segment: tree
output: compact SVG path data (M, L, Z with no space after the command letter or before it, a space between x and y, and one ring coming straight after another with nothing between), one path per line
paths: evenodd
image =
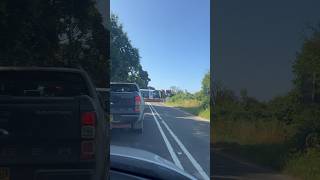
M108 48L108 31L102 26L102 19L92 0L63 0L47 1L33 0L29 1L23 0L5 0L0 2L0 29L1 33L0 54L0 65L5 66L42 66L69 67L82 68L87 71L97 85L106 86L109 74L108 73L109 63L108 59L109 55Z
M207 72L202 80L202 91L205 96L210 96L210 72Z
M319 86L320 80L320 33L319 28L313 28L312 30L313 32L311 37L305 39L304 43L301 50L298 54L293 66L293 72L295 76L294 83L295 87L300 94L301 98L302 98L303 102L307 103L314 102L320 102L320 90Z
M144 71L140 63L140 59L139 50L133 47L127 35L123 30L123 26L118 22L118 17L112 14L111 17L111 68L111 81L124 81L135 82L142 88L147 88L150 79L149 79L147 71Z
M183 92L179 87L175 86L171 86L170 89L173 94L183 93Z

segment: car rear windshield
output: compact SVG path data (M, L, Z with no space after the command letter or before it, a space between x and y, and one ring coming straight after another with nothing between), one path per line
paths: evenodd
M0 71L0 95L17 96L34 96L38 97L42 96L47 97L70 97L82 95L89 95L86 83L81 74L70 72L63 72L41 71Z
M114 92L137 92L139 91L138 87L134 84L111 84L110 87L111 87L111 91Z
M141 90L141 95L145 98L149 98L149 91Z
M160 98L160 91L154 91L153 94L154 98Z

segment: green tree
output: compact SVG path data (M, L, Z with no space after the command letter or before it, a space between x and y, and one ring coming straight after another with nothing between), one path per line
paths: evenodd
M5 66L38 66L73 67L85 69L96 83L102 86L106 86L109 74L108 73L109 64L108 59L108 31L102 26L102 19L95 6L94 1L90 0L61 0L49 1L33 0L29 1L23 0L3 0L0 4L0 29L1 33L0 54L0 65Z
M111 68L111 81L124 81L135 82L142 88L147 88L149 80L147 71L144 71L140 63L140 59L139 50L133 47L126 33L125 33L121 24L119 24L118 17L112 14L111 17Z
M319 28L313 28L312 30L313 32L311 37L305 39L304 43L301 50L298 54L293 66L293 70L295 77L294 81L295 87L299 92L302 99L305 103L314 102L320 102L320 86L319 88L320 82L320 33Z
M202 80L202 91L205 96L210 96L210 72L207 72Z

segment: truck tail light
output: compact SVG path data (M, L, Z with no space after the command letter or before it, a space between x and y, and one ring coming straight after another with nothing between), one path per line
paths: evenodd
M84 160L89 160L94 158L95 150L95 145L94 141L82 141L81 144L81 159Z
M96 122L96 116L95 112L82 112L81 115L81 137L87 139L91 139L95 138L95 134L96 126L95 128Z
M140 112L141 98L140 96L135 96L135 107L134 111L136 112Z
M96 116L95 112L82 112L81 115L81 123L82 125L86 125L95 126L96 122Z
M81 151L80 158L83 160L89 160L94 158L95 150L95 143L94 139L96 135L96 113L94 112L82 112L81 115L81 137L82 139L86 139L81 142Z

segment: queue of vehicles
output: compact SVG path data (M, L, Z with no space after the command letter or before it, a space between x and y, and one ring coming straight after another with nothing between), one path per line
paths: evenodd
M156 100L161 99L161 94L156 91L152 91L151 96L144 96L144 91L139 89L138 85L134 83L111 83L109 88L96 88L86 71L72 68L0 67L0 180L17 180L24 179L41 180L68 179L87 180L124 179L195 179L170 162L163 159L152 153L132 148L109 146L110 128L116 128L124 125L141 134L143 130L143 122L145 114L145 100Z

